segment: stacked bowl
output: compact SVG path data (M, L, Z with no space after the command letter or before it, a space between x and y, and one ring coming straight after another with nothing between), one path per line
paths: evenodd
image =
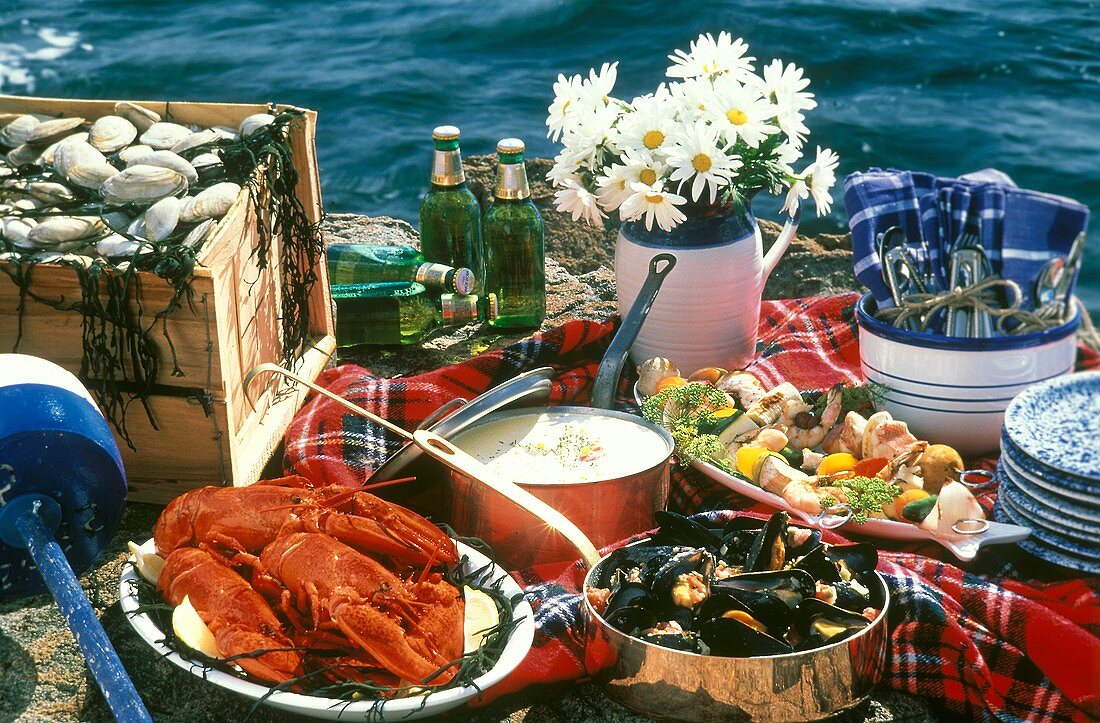
M1056 378L1033 386L1020 393L1007 407L1001 432L1001 454L997 474L1000 485L994 513L999 521L1031 527L1034 533L1019 546L1040 558L1063 567L1100 575L1100 371Z

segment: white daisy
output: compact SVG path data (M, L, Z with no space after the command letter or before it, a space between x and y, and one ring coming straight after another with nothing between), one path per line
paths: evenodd
M576 181L572 180L566 182L565 187L555 192L555 206L559 211L571 214L572 219L576 221L583 218L586 222L593 226L600 225L606 217L601 211L597 204L596 196L591 193Z
M801 112L792 110L782 112L776 117L776 121L780 129L788 136L789 142L797 148L801 148L806 136L809 132L809 128L804 124L804 116Z
M771 63L763 68L761 89L766 99L778 108L779 112L811 110L818 105L812 93L802 92L810 83L809 79L803 77L803 70L792 63L784 66L782 60L774 59ZM754 76L759 83L761 76Z
M835 183L835 171L839 163L839 156L830 149L823 149L819 146L817 150L816 158L804 175L805 181L814 200L819 216L828 214L831 208L832 198L829 191Z
M590 69L589 78L582 81L580 91L581 101L590 108L597 108L602 105L606 105L610 100L610 96L617 79L617 62L609 64L604 62L598 75L594 69Z
M621 163L612 164L597 181L599 201L605 210L612 211L618 208L624 200L633 194L632 185L639 182L651 187L666 175L667 166L649 153L629 151L624 152Z
M698 39L690 43L690 53L678 49L668 57L674 64L667 69L667 76L683 78L708 77L729 73L738 80L743 80L753 73L752 61L756 58L744 56L749 47L739 37L735 42L729 32L719 32L717 42L710 33L700 35Z
M793 176L793 171L790 167L803 156L800 147L789 141L779 144L776 150L776 158L778 162L789 173Z
M576 111L578 106L581 102L581 94L583 79L579 74L568 78L560 73L558 79L553 86L555 97L553 102L548 109L548 117L546 121L548 128L547 136L556 142L560 137L565 129L569 116Z
M809 192L805 182L801 179L796 179L789 188L781 212L786 212L792 216L799 207L801 201L808 197Z
M686 198L664 190L662 182L651 185L647 185L639 182L631 185L633 192L622 204L619 210L621 218L626 221L637 219L644 216L646 228L650 230L655 219L661 229L667 232L687 218L676 206L686 203Z
M755 148L769 135L780 132L779 128L769 122L775 117L775 110L763 97L758 88L742 84L730 78L721 78L716 81L714 89L706 102L706 109L703 116L722 132L726 141L732 144L739 138L744 140L748 146Z
M568 149L563 149L554 159L554 165L547 173L546 177L554 186L559 187L565 186L567 181L572 180L576 180L579 166L574 160L573 155Z
M706 104L713 89L713 85L709 78L692 78L679 83L673 83L670 87L670 93L679 106L681 119L688 120L694 120L701 116L706 110Z
M741 160L726 154L727 146L719 145L719 130L703 121L698 121L684 129L674 137L675 144L668 158L669 165L673 170L669 180L680 184L677 188L682 188L683 183L694 177L691 187L691 199L699 201L705 187L709 192L709 202L714 203L719 186L727 186L732 175L741 165Z
M619 148L616 144L619 134L614 124L619 120L619 111L614 105L605 105L592 110L584 109L579 110L570 118L571 126L563 135L562 142L573 164L591 166L605 149L614 153Z
M677 106L667 91L659 95L636 97L631 104L632 110L623 114L617 126L619 145L624 148L652 153L663 151L667 147L669 137L677 125L675 117Z

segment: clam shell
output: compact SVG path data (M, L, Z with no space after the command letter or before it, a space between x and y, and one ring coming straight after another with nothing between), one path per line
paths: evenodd
M213 234L216 229L218 221L211 219L207 219L194 227L182 241L182 245L198 251L202 246Z
M259 129L274 122L275 118L272 115L265 113L251 115L242 120L238 130L241 138L246 138Z
M26 192L36 198L45 202L54 203L72 200L74 197L70 188L58 182L30 182L26 188Z
M102 215L103 222L111 229L115 230L126 229L133 220L129 215L121 211L114 211Z
M196 170L200 170L205 167L222 164L221 158L215 153L206 152L198 155L191 159L190 163Z
M95 248L100 255L106 257L131 257L142 245L140 242L132 240L116 233L111 233L97 241Z
M125 118L117 115L109 115L100 118L94 122L89 131L88 142L95 148L105 154L113 153L129 145L137 136L138 130L134 124Z
M43 219L28 232L27 239L39 247L50 246L57 247L68 242L81 241L97 235L102 229L102 223L100 219L93 217L75 217L57 216Z
M31 249L36 248L36 245L28 239L29 232L34 228L34 224L33 219L12 218L8 218L3 221L2 233L3 237L12 244L17 247L25 249Z
M210 128L211 130L218 134L219 138L232 141L237 141L240 137L239 131L236 129L228 126L221 125Z
M63 258L63 256L59 253L51 251L42 251L32 255L32 259L39 264L53 263Z
M242 188L237 184L230 182L223 182L214 185L202 191L184 205L180 220L186 223L191 223L210 218L220 218L226 214L236 199Z
M87 132L78 132L67 136L46 147L38 157L36 161L39 165L47 166L52 165L57 148L63 143L86 142L89 135Z
M141 218L144 229L144 237L154 242L161 242L171 235L178 224L180 216L180 202L178 198L169 196L158 201L147 209Z
M127 166L140 165L149 165L172 169L183 175L190 185L198 181L198 172L192 164L173 151L161 150L153 151L151 150L143 154L132 154L127 162Z
M84 188L99 189L106 180L117 174L118 170L109 164L103 154L85 141L62 142L54 151L53 168L73 184Z
M30 199L19 199L12 202L13 208L20 211L32 211L41 208L43 204L39 201Z
M38 117L28 114L19 116L4 126L0 131L0 143L10 148L14 148L27 142L30 133L42 122Z
M158 113L128 101L122 101L115 104L115 113L119 116L129 121L137 128L139 132L144 132L162 119Z
M178 154L190 149L209 144L219 140L220 136L217 132L211 129L205 129L191 134L173 146L170 150Z
M17 167L26 164L36 162L40 154L39 150L29 144L25 143L8 152L6 157L8 162L13 166Z
M184 126L169 122L156 122L140 136L140 142L151 147L156 150L168 150L192 134L191 130Z
M27 143L34 144L47 144L63 138L85 124L85 119L76 117L60 118L43 121L27 134Z
M148 165L139 164L130 167L105 180L99 190L108 204L119 205L130 203L150 203L165 197L177 195L186 190L188 184L186 178L178 172L171 169Z
M154 151L150 146L142 144L136 144L120 150L117 155L120 160L129 165L132 159L152 152Z

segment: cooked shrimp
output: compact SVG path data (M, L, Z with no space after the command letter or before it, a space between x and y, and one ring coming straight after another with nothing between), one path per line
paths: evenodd
M814 515L821 514L821 504L820 495L813 478L804 476L803 478L793 479L782 489L781 495L786 502L796 509Z
M808 475L792 467L783 460L774 456L767 456L761 464L757 480L757 484L765 490L782 496L785 489L792 481L808 479Z
M917 441L906 450L897 455L885 466L878 476L899 486L903 491L914 488L923 489L924 481L919 468L916 464L928 447L928 443L924 441Z
M787 426L790 446L796 449L814 448L823 442L828 432L836 425L841 409L841 392L835 388L828 392L825 408L821 416L815 423L811 405L800 399L790 399L784 403L780 418L781 423Z
M906 423L892 418L888 412L880 412L871 416L868 420L862 442L863 458L875 457L879 456L893 459L899 455L908 451L918 440L909 430Z
M839 426L835 427L826 435L823 446L825 452L829 454L844 452L852 454L858 458L862 457L862 442L867 423L867 419L855 411L850 411Z

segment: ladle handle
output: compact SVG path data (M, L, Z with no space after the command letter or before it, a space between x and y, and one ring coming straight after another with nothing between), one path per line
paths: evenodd
M44 498L14 517L14 526L58 606L86 660L89 669L114 717L121 723L153 721L150 716L69 564L63 552L39 514L38 507L54 502L49 498Z
M479 483L484 484L542 520L566 539L576 550L589 569L601 559L598 550L583 532L560 512L517 485L496 475L478 460L451 444L435 433L425 430L418 430L413 433L414 441L424 452L448 467Z

